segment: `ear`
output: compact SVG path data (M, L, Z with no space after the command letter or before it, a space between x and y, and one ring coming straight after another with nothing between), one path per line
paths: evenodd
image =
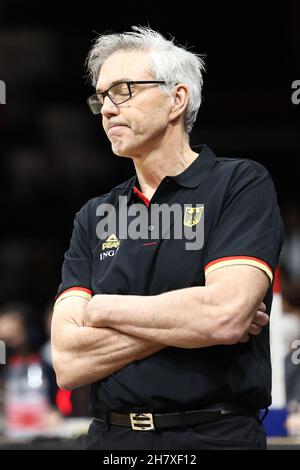
M175 86L173 92L173 99L174 101L170 111L170 115L171 119L175 119L184 113L189 101L189 91L187 85L181 83L176 85Z

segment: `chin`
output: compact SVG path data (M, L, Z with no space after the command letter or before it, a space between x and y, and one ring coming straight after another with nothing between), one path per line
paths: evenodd
M130 155L126 155L122 153L118 153L114 152L114 153L117 157L124 158L131 158L131 157Z
M112 150L115 155L119 157L132 158L132 155L136 152L136 148L131 146L122 145L122 143L114 143L112 142L111 144Z
M123 149L121 149L112 145L112 150L115 155L119 157L129 157L129 156L125 150Z

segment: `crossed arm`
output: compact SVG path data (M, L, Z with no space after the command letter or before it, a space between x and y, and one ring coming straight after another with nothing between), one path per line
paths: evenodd
M79 297L69 297L60 302L54 310L53 314L51 332L51 342L52 360L59 387L66 389L71 389L100 380L121 369L131 362L142 359L163 349L165 345L132 336L110 328L89 327L84 325L84 316L88 301Z
M99 380L110 375L134 361L140 360L155 353L168 346L187 348L197 348L223 344L233 344L247 341L250 334L255 335L260 334L262 327L267 324L268 318L261 303L265 296L269 283L266 274L255 267L242 265L222 268L211 273L207 278L206 286L182 289L153 296L145 296L95 295L89 302L81 298L68 298L59 303L55 309L52 322L52 357L58 383L63 388L72 388Z

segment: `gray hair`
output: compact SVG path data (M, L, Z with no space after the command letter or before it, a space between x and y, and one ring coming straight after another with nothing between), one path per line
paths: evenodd
M155 80L162 80L166 82L166 85L162 85L162 89L166 94L170 94L172 88L175 84L180 83L186 84L189 90L189 101L185 116L185 129L188 135L191 131L194 123L201 103L201 94L203 82L202 73L205 69L204 62L202 56L191 52L181 45L175 45L174 38L167 40L164 36L148 27L132 26L132 32L105 34L98 37L88 55L87 60L88 69L93 86L96 86L101 68L106 59L112 54L121 50L126 51L132 51L141 50L149 53L150 59L151 72Z

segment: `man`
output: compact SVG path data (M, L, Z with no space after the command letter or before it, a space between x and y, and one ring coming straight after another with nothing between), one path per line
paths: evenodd
M272 282L282 242L282 227L273 184L266 169L254 161L217 157L204 145L196 152L189 146L189 137L201 100L203 62L201 58L168 40L149 28L135 28L132 32L99 36L89 56L89 67L97 93L88 100L93 113L101 113L103 126L115 155L132 158L136 172L135 177L113 189L110 193L91 200L76 215L70 248L66 254L52 323L52 353L59 386L67 389L91 383L91 405L93 420L89 432L89 449L153 449L266 448L265 433L258 416L258 410L270 406L270 364L267 323L272 301ZM144 217L140 224L145 236L132 235L136 205L145 216L158 207L175 207L173 223L174 235L168 238L164 226L158 234L156 224ZM180 226L185 228L182 237L177 237Z

